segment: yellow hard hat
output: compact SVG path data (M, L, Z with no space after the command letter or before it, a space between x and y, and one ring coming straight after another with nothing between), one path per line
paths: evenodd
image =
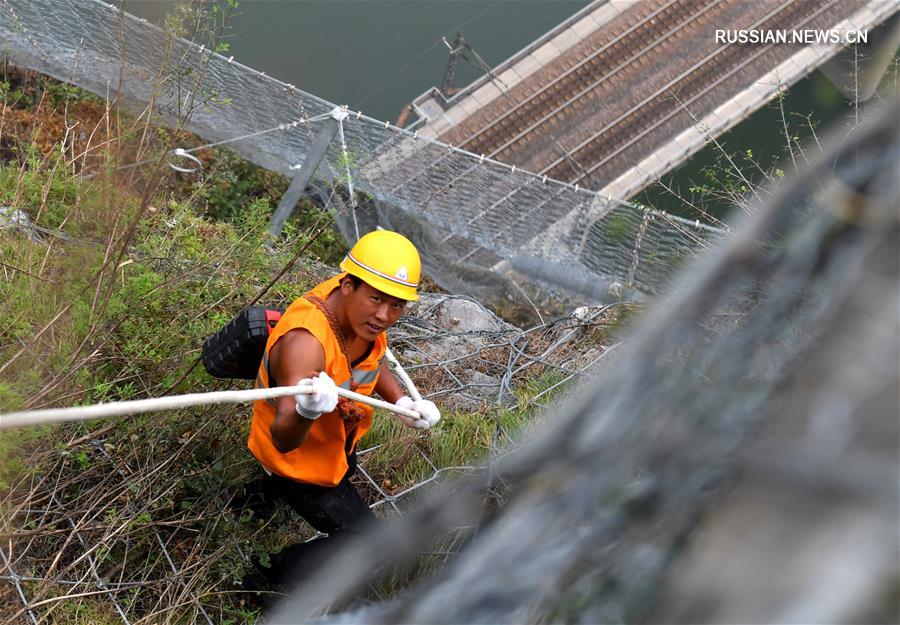
M401 234L386 230L378 230L366 234L360 238L340 264L340 268L349 274L359 278L374 288L387 294L404 300L413 301L419 299L416 290L420 281L421 266L420 257L413 243Z

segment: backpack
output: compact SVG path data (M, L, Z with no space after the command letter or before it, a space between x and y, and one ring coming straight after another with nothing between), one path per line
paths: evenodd
M244 309L231 321L203 342L201 359L205 369L213 377L223 379L234 378L252 380L256 379L259 366L264 356L266 343L270 333L282 315L285 309L272 309L261 306L252 306Z

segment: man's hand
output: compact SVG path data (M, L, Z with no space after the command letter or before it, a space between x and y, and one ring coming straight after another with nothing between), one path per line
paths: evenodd
M440 412L434 403L428 400L421 400L415 401L407 396L403 396L395 402L398 407L418 412L420 416L419 419L398 415L399 419L408 427L419 429L424 429L429 428L437 424L441 417Z
M334 411L338 401L337 387L334 382L323 370L318 376L299 380L296 385L311 384L316 392L309 394L295 394L296 406L296 411L300 416L310 420L318 419L322 413Z

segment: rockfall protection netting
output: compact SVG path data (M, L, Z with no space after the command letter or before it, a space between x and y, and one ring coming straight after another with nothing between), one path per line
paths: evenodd
M38 469L2 500L0 559L0 620L12 623L66 623L82 618L103 622L146 623L221 623L232 617L244 589L235 583L254 549L281 531L292 541L312 535L312 529L280 507L248 519L249 511L232 506L234 475L251 476L254 462L244 448L250 406L210 407L151 416L145 426L130 426L126 437L102 427L97 435L70 434L66 444L35 453L30 460ZM582 309L570 316L525 330L510 326L471 298L426 292L391 332L391 344L423 395L440 403L445 417L440 429L425 434L394 425L377 445L363 440L356 486L380 518L397 518L416 503L421 493L456 476L478 473L485 448L501 455L521 423L506 408L543 405L561 387L614 352L609 329L630 307L624 304ZM467 453L472 464L460 464L441 454L463 430L481 446ZM439 548L422 553L439 563L452 557L466 540L471 528L461 527ZM536 377L547 381L525 399L520 390ZM396 422L389 414L380 414L377 423ZM374 598L382 591L375 585L368 590Z
M449 291L494 298L500 290L515 292L509 277L526 278L540 291L555 287L599 302L660 292L679 262L721 237L722 230L609 198L541 177L450 147L350 111L338 139L333 140L315 175L322 180L361 192L366 200L356 210L364 231L378 225L403 231L423 250L427 271ZM252 162L292 177L303 163L323 122L302 122L331 112L335 105L183 40L170 38L160 29L96 0L0 0L0 34L3 52L16 64L32 68L105 96L114 93L142 108L152 101L154 111L170 121L191 114L185 127L210 141L223 141ZM347 240L355 239L354 217L346 211L337 217Z
M370 572L401 553L424 553L448 563L436 578L390 603L331 617L343 622L426 622L623 621L804 622L897 620L898 272L897 107L874 127L857 131L841 148L781 192L731 244L688 275L631 340L610 353L588 329L611 309L597 309L526 333L486 319L487 329L464 332L462 348L442 343L467 304L431 302L401 326L396 346L427 394L477 403L510 400L513 384L553 369L562 383L586 367L616 358L616 366L581 388L582 400L563 406L548 403L545 431L513 454L501 455L485 475L475 466L450 466L434 456L425 436L406 439L403 460L423 468L407 482L375 470L376 449L364 452L360 486L378 510L402 510L430 488L439 488L440 501L430 500L363 547L343 555L275 619L299 623L322 605L369 583ZM210 445L188 474L182 467L222 416L213 408L192 413L192 424L171 436L121 441L92 438L48 453L49 461L4 509L0 594L13 622L65 621L66 611L95 596L108 598L109 617L127 622L223 622L214 599L226 583L229 560L240 548L221 499L175 496L173 484L197 481L201 493L221 491L207 481L223 447ZM591 222L604 211L602 198L528 178L533 190L561 191L560 205L546 195L528 209L567 215L544 230L546 247L516 248L508 262L567 275L567 263L552 264L556 241L567 239L580 254L578 263L620 267L605 279L641 285L646 261L666 262L665 247L644 245L667 219L640 210L627 219ZM118 81L118 62L98 53L97 42L77 42L85 15L115 13L96 3L54 3L39 16L28 11L49 3L0 1L5 46L17 61L72 80L77 58L90 64L85 73ZM408 168L406 179L373 209L396 221L418 214L391 208L407 187L417 210L455 223L450 200L468 203L481 189L468 180L501 180L498 201L515 189L502 184L503 168L454 152L462 167L446 177L437 151L421 178L403 158L417 140L389 128L395 150L378 153ZM252 138L243 153L281 167L304 155L294 134L308 144L316 130L300 126ZM389 161L355 159L353 133L379 124L353 116L346 121L349 159L333 146L328 158L338 178L345 163L364 188ZM234 65L243 85L282 99L291 119L328 111L331 104L280 91L282 85ZM509 206L491 200L459 220L467 227L504 212ZM485 448L500 451L509 436L496 414L481 424L491 433ZM460 259L473 251L469 239L456 233L444 245ZM504 245L481 232L478 247L460 266ZM478 495L444 479L457 473L473 473ZM255 131L254 108L225 110ZM483 509L483 491L505 504L493 517ZM118 21L100 41L118 51ZM130 21L122 26L129 49L140 50ZM587 251L593 238L607 235L617 244ZM126 79L145 77L148 98L154 73L135 70ZM48 41L36 38L30 24L46 24ZM105 93L105 81L80 77L96 90ZM432 246L449 234L429 234ZM164 106L179 112L163 90ZM274 98L260 101L261 116Z
M425 548L450 528L482 520L479 531L458 556L434 576L390 602L325 617L334 623L713 622L831 623L897 621L900 568L898 526L900 423L900 180L900 104L896 99L848 137L833 137L832 149L778 190L727 243L683 274L670 296L655 307L616 353L614 366L572 393L576 400L548 407L542 428L490 467L507 502L491 516L475 488L444 490L377 534L348 548L303 583L272 621L298 624L357 589L379 566Z

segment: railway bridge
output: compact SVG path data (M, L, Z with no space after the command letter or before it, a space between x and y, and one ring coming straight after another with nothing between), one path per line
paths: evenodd
M448 100L436 87L416 99L411 106L419 117L416 128L422 134L523 169L579 185L619 199L631 197L784 90L846 49L848 43L867 38L868 32L890 19L880 52L870 41L865 54L883 57L885 65L897 48L899 4L891 0L602 0L593 3Z

